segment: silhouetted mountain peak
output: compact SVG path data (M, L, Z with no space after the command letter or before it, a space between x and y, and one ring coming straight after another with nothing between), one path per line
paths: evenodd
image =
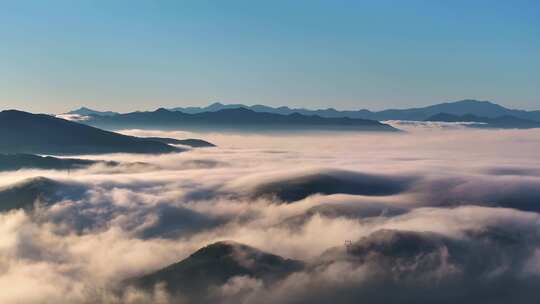
M89 107L82 106L81 107L75 110L70 111L64 114L72 114L84 116L92 115L103 116L112 116L118 114L117 112L109 111L100 111L88 108Z
M172 112L170 111L165 108L161 107L157 109L153 112L160 113L168 113Z
M213 263L217 261L220 263L231 263L237 265L238 269L242 269L241 271L249 273L250 275L257 276L272 275L270 274L265 274L266 269L270 270L275 267L282 267L290 261L279 256L264 252L256 248L233 241L227 240L213 243L202 248L193 253L187 260L197 260L199 263L204 262Z
M210 258L215 258L220 259L228 257L235 258L234 254L241 251L254 255L262 253L261 251L252 247L243 244L228 240L225 240L210 244L198 250L191 255L190 254L190 258L201 258L205 259Z
M250 246L231 241L221 241L206 246L198 250L185 259L153 273L137 279L135 283L140 286L150 288L159 282L164 282L169 290L180 290L186 293L204 296L207 289L213 285L221 285L231 278L239 276L246 276L261 279L268 283L303 268L303 263L298 261L288 259L262 251Z
M49 188L58 184L58 183L51 179L43 176L38 176L34 177L28 178L16 183L16 184L9 186L12 187L19 187L23 188L30 187L47 187Z
M210 105L208 106L211 107L219 107L224 106L224 104L220 102L215 102Z

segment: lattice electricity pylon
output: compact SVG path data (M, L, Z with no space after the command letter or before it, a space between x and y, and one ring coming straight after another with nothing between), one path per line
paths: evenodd
M345 240L344 244L346 248L347 252L349 252L352 246L352 241L350 240Z

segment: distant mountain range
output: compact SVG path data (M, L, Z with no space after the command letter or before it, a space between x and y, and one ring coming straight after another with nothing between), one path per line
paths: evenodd
M430 117L426 119L426 121L447 122L465 122L472 123L468 126L480 128L514 128L523 129L536 128L540 128L540 122L535 121L531 120L523 119L508 115L505 115L493 118L479 116L471 114L461 115L456 115L445 113L440 113Z
M262 112L286 115L297 113L305 115L317 115L323 117L343 117L378 120L409 120L422 121L434 115L441 113L446 113L456 115L464 115L469 114L491 118L494 118L507 115L529 120L540 121L540 111L529 111L509 109L488 101L468 100L463 100L459 101L442 103L424 107L401 109L391 109L380 111L371 111L366 109L341 111L332 108L324 109L312 110L301 108L277 107L271 107L263 105L257 105L249 106L241 104L227 104L215 103L205 107L180 107L169 109L173 111L178 111L191 114L207 112L214 112L226 109L245 108L257 112Z
M257 112L244 108L224 109L213 112L206 112L190 114L161 108L151 112L135 112L110 116L100 116L94 115L82 121L83 123L106 129L146 128L151 129L180 129L202 131L292 131L312 130L323 131L333 130L370 131L387 131L394 132L398 130L386 124L373 120L343 117L331 118L295 113L284 115L273 113Z
M81 108L65 113L65 114L74 115L89 116L93 115L102 116L113 116L119 114L118 112L108 111L99 111L90 109L85 107L81 107Z
M69 154L124 153L165 153L177 151L181 151L181 149L159 142L120 134L99 129L89 126L43 114L34 114L13 110L7 110L0 112L0 148L0 153L15 153L48 154L58 155Z
M69 115L77 115L82 121L88 120L88 124L107 128L144 127L177 128L192 127L211 129L217 127L235 129L235 125L244 128L252 124L249 128L264 129L273 124L268 116L263 119L247 111L238 111L243 109L258 113L277 114L290 117L286 123L275 118L275 124L280 123L284 129L290 128L293 123L298 127L312 125L317 125L316 129L330 128L329 125L350 125L350 122L340 121L328 121L322 124L320 118L345 118L382 121L389 120L400 120L425 121L441 113L458 116L471 115L488 119L494 119L507 120L507 123L491 123L489 127L522 128L526 125L534 127L532 123L518 122L518 120L525 120L533 122L540 122L540 111L530 111L510 109L488 101L468 100L442 103L424 107L401 109L391 109L380 111L371 111L366 109L341 111L332 108L313 110L301 108L273 107L262 105L226 104L214 103L206 107L179 107L168 109L159 109L153 112L136 112L124 114L108 111L96 111L84 107L67 113ZM310 123L304 116L315 116L320 116L318 123L314 117ZM167 112L176 112L198 116L173 115ZM514 117L517 124L513 126L510 122L509 117ZM228 121L225 116L232 117ZM222 113L213 115L209 113ZM156 119L163 121L159 123Z

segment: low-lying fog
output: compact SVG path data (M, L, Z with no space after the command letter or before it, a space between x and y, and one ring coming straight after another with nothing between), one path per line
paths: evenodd
M540 282L540 130L477 130L424 125L408 126L406 134L338 133L271 135L220 134L127 130L122 133L131 135L205 139L219 147L195 149L183 153L152 156L119 154L77 157L126 162L121 166L109 167L98 165L83 170L65 171L25 170L0 174L0 186L6 189L29 178L44 177L60 184L52 197L39 198L32 210L14 210L0 214L0 303L183 303L190 300L180 294L171 294L159 286L152 291L121 287L127 280L150 273L183 259L200 248L217 241L232 240L270 253L316 265L308 271L298 271L269 286L254 278L238 277L211 291L220 303L284 303L367 302L408 300L415 303L432 300L435 294L446 299L466 299L473 303L505 301L513 298L515 303L537 303L536 288ZM349 240L363 250L363 258L352 261L337 254ZM463 297L456 296L456 290L466 293Z

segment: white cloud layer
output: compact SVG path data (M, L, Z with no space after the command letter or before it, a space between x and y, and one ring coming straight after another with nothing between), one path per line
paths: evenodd
M217 148L194 149L187 152L155 156L119 154L80 157L120 161L127 164L113 168L100 165L76 171L26 170L4 173L0 177L1 191L16 191L12 185L40 175L58 183L58 192L38 195L41 205L0 213L0 303L189 303L189 297L174 293L159 285L152 290L122 287L125 281L155 271L185 258L203 246L220 240L233 240L285 257L304 261L310 265L305 271L297 272L269 286L256 278L238 276L208 291L212 300L228 303L323 303L333 298L344 303L366 301L373 303L397 300L384 295L383 286L399 295L407 295L423 303L434 299L429 292L452 292L467 283L478 291L446 299L475 301L498 290L502 294L492 302L507 300L516 285L525 303L535 303L528 297L529 284L540 283L540 130L486 130L436 129L424 127L405 134L317 133L286 135L194 134L178 132L127 130L123 133L134 135L202 138L216 144ZM413 239L433 249L414 251L415 263L397 249L389 253L380 250L385 246L398 246L400 238ZM351 240L360 248L356 256L343 259L344 240ZM465 259L478 259L489 253L492 259L481 265ZM422 292L421 285L433 280L441 283ZM372 191L380 183L396 191ZM292 193L293 200L284 201L280 193ZM29 182L37 192L44 190ZM380 230L400 233L379 234Z

